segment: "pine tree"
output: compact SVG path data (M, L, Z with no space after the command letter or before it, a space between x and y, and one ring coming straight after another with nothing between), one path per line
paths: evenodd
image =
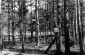
M68 21L69 23L69 18L67 18L68 8L67 9L68 5L67 7L68 3L67 2L69 1L65 0L64 1L64 26L65 38L65 53L68 54L69 54L70 50L69 43L69 24Z
M19 7L19 12L18 12L18 15L19 15L20 19L19 21L21 22L19 23L21 27L20 27L21 42L22 42L22 52L24 52L24 40L23 40L24 38L23 37L24 36L22 33L23 33L24 27L25 26L23 22L28 11L28 9L26 8L26 0L23 1L23 0L19 1L19 5L21 6ZM21 4L20 4L21 3Z

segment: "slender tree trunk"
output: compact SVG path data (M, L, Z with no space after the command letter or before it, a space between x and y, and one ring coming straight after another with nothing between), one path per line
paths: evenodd
M10 15L9 10L9 0L8 1L8 39L10 42L10 24L9 13Z
M56 34L57 36L57 51L58 53L61 52L60 47L61 49L60 42L60 19L59 14L60 16L59 12L60 14L59 9L59 0L57 0L57 21L58 19L57 23L59 27L58 26L59 30L58 34ZM55 4L53 1L53 11L54 9L53 13L55 11L54 8L55 8L54 4ZM54 15L53 14L53 16L54 16Z
M81 26L80 19L81 21L80 10L80 0L77 0L77 15L78 25L78 29L79 39L80 51L81 55L83 53L83 49L82 38L82 34L81 30L82 32Z
M65 53L68 54L70 53L69 40L69 25L68 21L69 23L69 18L67 18L67 0L64 0L64 26L65 38Z
M13 7L15 12L15 8L13 6L15 1L12 1L12 16L14 14L13 20L12 21L12 42L14 46L14 28L13 30L14 24L15 14L14 12L13 14Z
M1 29L1 23L0 26L0 50L3 49L2 44L2 40Z
M37 46L41 45L40 44L40 40L39 37L40 39L39 34L39 22L38 11L38 7L39 3L38 5L39 0L36 0L36 13L37 25L37 38L38 36Z
M26 26L24 24L24 42L26 42Z
M12 22L12 41L14 46L14 41L15 43L14 38L14 32L13 28L14 26L14 22Z
M3 40L3 36L1 37L2 39L1 38L2 42L2 49L3 51L4 44Z
M78 25L77 22L78 24L77 16L77 12L78 14L77 9L78 9L77 6L77 0L75 0L75 5L76 13L75 24L75 37L78 43L79 43L78 34Z
M21 40L22 50L20 51L24 52L24 46L23 39L22 28L20 28L20 34Z
M32 19L34 18L31 18L31 23L32 23L31 28L31 43L33 39L33 20ZM32 10L32 8L30 8L31 12ZM32 12L31 13L31 17L32 17ZM30 4L32 1L30 0Z
M81 17L81 30L82 42L82 49L83 47L84 36L84 31L82 30L84 30L83 26L84 28L83 23L83 16L82 11L83 13L82 8L83 8L82 5L83 7L83 2L80 3L81 9L80 15ZM84 52L84 51L85 50L81 51Z

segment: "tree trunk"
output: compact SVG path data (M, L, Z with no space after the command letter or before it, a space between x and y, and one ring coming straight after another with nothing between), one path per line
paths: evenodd
M14 32L13 28L14 26L14 22L12 22L12 42L14 46L14 41L15 43L14 38Z
M40 44L39 33L39 22L38 11L38 7L39 3L38 5L38 0L36 0L36 13L37 25L37 38L38 36L37 46L41 45Z
M10 24L9 13L10 15L9 10L9 0L8 1L8 41L10 41Z
M81 23L80 22L82 18L81 19L80 11L80 7L81 9L80 4L80 0L77 0L77 16L78 24L77 22L78 26L78 29L79 39L80 51L81 55L84 51L83 50L82 37L82 32Z
M20 29L20 34L21 40L22 50L20 51L24 52L24 47L23 38L22 29Z
M69 54L70 50L69 43L69 25L68 21L69 23L69 18L67 16L67 0L64 0L64 26L65 38L65 53L68 54Z
M59 14L60 16L59 7L60 9L59 4L59 0L57 0L57 21L58 19L57 23L59 27L58 26L59 30L58 34L55 35L57 35L56 38L57 36L56 40L57 38L56 42L57 41L56 45L57 43L57 52L60 53L61 52L60 39L60 19ZM54 3L55 5L55 3L53 1L53 11L54 9L53 13L54 13L55 9L54 11L55 7ZM54 16L55 15L53 15L53 16Z
M31 27L31 43L33 39L33 24Z

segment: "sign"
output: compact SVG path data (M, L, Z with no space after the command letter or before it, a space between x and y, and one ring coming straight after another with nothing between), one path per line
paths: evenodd
M54 28L54 32L59 32L59 28Z

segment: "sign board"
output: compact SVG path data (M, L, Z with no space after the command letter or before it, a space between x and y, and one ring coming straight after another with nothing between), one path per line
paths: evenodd
M59 32L59 28L54 28L54 32Z

